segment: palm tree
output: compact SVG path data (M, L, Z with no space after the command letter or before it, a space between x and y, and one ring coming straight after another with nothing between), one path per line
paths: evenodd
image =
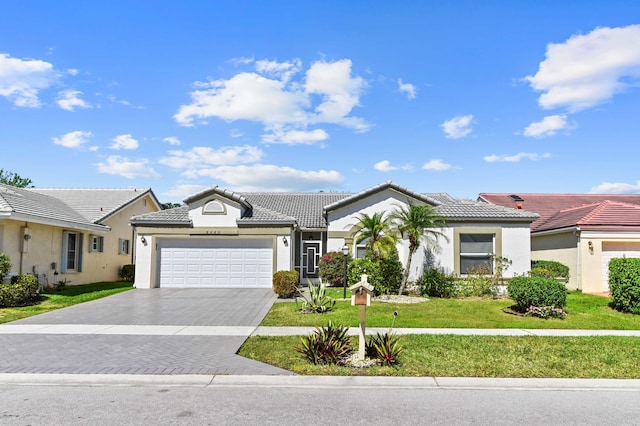
M354 234L357 243L367 240L365 247L372 253L374 260L378 260L387 256L390 251L394 248L397 240L393 227L388 217L384 218L384 213L377 212L370 216L367 214L361 213L358 218L358 222L354 226L353 236Z
M446 241L448 238L441 230L446 224L445 218L437 214L432 206L424 204L425 205L412 204L410 201L407 206L403 206L397 205L398 209L388 217L393 221L396 229L401 235L409 240L409 252L401 286L399 292L400 296L403 292L407 283L413 256L423 242L428 243L437 244L437 239L442 236Z

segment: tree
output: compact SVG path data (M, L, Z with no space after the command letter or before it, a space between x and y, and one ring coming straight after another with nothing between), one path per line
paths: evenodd
M405 289L408 279L411 262L415 253L423 242L426 244L437 244L437 238L442 237L446 240L449 240L441 230L446 224L446 220L437 214L432 206L424 204L420 205L409 202L407 206L403 206L397 205L398 209L390 215L390 219L393 223L398 233L409 240L409 250L408 257L399 294L402 294Z
M352 235L355 235L357 244L366 240L366 249L370 251L374 260L378 260L388 255L395 246L397 238L388 217L384 217L384 213L377 212L370 216L361 212L358 222L354 226L354 231Z
M161 209L164 210L176 208L181 206L181 204L171 202L161 203Z
M23 178L16 173L3 170L5 169L0 169L0 183L12 186L23 188L28 187L32 187L32 183L31 179Z

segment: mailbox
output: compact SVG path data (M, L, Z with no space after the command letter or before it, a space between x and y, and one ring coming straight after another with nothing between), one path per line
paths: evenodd
M374 289L372 285L367 282L367 274L362 274L361 281L350 287L352 293L351 304L355 306L370 306L371 298Z

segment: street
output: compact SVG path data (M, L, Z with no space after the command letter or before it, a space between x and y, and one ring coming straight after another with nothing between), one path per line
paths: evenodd
M211 384L158 382L106 382L93 385L63 381L44 384L4 383L0 388L0 425L219 425L252 424L268 425L303 424L445 424L468 425L533 424L576 425L599 424L631 425L640 422L640 389L637 385L609 387L606 381L600 390L596 381L586 387L567 385L552 387L524 380L484 386L483 381L455 382L451 385L423 385L422 378L409 378L405 381L385 378L361 381L353 378L267 378L256 381L245 379L238 381L229 376L218 385L214 379Z

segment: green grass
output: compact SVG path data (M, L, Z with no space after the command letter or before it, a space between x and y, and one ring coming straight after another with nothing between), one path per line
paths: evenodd
M492 300L431 299L427 302L412 304L402 304L374 302L366 310L368 327L391 327L393 320L393 312L399 312L393 327L400 328L484 328L579 329L640 330L640 316L622 313L609 308L609 297L572 292L567 295L567 305L564 309L569 313L566 319L543 319L507 314L502 310L514 304L510 299ZM354 327L359 325L358 309L352 306L349 301L337 301L335 311L325 314L301 314L297 312L299 305L293 302L276 303L266 317L261 325L266 326L325 326L330 319L337 324Z
M24 307L0 308L0 323L4 323L40 314L80 303L86 302L129 290L133 288L131 283L127 282L100 282L85 285L69 286L60 291L50 293L42 294L38 304Z
M489 336L427 335L404 335L400 341L405 351L400 355L400 365L396 367L375 367L362 369L334 366L315 366L293 349L300 343L300 337L272 337L258 336L249 338L242 347L239 354L246 357L264 362L304 375L359 375L384 376L469 377L568 378L601 378L640 379L640 339L633 337L585 337ZM357 349L357 340L353 338L352 346Z

